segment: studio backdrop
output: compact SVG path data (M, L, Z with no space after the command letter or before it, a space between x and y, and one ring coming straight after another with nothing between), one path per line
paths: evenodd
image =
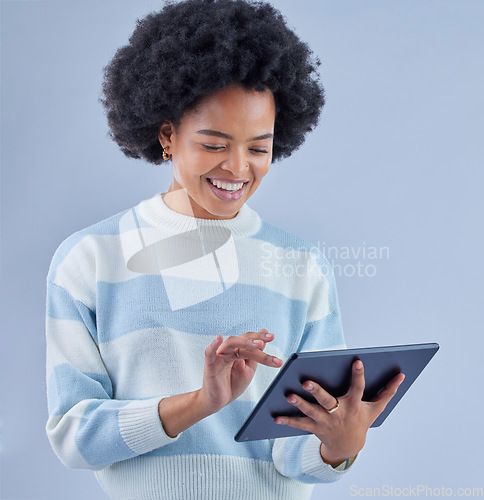
M248 204L267 221L312 242L324 252L334 268L347 347L439 342L441 349L383 425L370 431L358 463L340 482L315 486L313 500L371 496L484 497L482 477L483 296L483 210L484 64L484 3L479 0L338 0L274 0L288 22L321 60L320 73L327 100L319 125L290 159L275 163ZM105 498L91 471L65 469L53 452L44 433L47 414L45 371L45 280L52 255L60 243L71 234L168 189L171 179L170 165L156 166L126 158L109 138L107 121L99 101L103 69L118 47L126 43L137 19L162 6L155 0L1 0L1 95L2 309L1 499L78 500Z

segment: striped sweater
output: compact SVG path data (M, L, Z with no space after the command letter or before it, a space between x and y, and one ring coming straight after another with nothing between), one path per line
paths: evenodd
M285 360L294 351L343 348L344 342L334 278L327 260L313 245L264 221L245 203L234 218L222 220L199 219L171 211L159 193L135 206L71 235L60 244L53 257L47 276L47 311L46 316L48 417L47 434L55 453L67 467L93 469L101 485L110 498L131 500L146 499L244 499L259 500L309 499L314 483L334 481L347 472L334 469L320 459L318 438L309 435L237 444L233 437L278 370L260 365L248 389L237 400L173 438L166 435L158 414L158 402L165 397L200 389L203 376L204 350L219 333L227 337L265 328L276 337L264 350Z

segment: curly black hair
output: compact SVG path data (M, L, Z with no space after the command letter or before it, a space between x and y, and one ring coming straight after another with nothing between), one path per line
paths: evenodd
M268 3L242 0L187 0L177 3L171 1L159 12L149 14L138 21L127 45L118 49L112 60L104 69L103 98L100 99L106 110L111 136L127 157L142 158L157 165L162 162L162 148L158 140L159 128L166 119L177 127L184 112L193 107L204 97L231 84L240 84L246 88L261 91L267 88L273 92L276 108L276 116L273 147L273 160L287 157L304 142L305 135L317 124L324 101L324 91L317 71L320 61L286 24L282 14Z

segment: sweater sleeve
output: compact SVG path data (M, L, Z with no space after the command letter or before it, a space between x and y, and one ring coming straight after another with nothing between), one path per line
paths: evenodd
M310 294L306 324L297 350L298 352L329 349L341 349L346 347L344 338L340 312L334 276L329 263L322 253L315 251L317 265L314 269L319 277ZM354 463L345 470L337 470L323 461L320 454L320 441L314 434L275 439L272 455L275 467L283 475L307 483L319 483L332 482L338 480L352 468Z
M74 297L64 288L47 279L46 337L47 357L47 389L49 414L46 430L51 445L62 462L68 467L98 470L112 464L153 450L176 440L166 435L158 414L158 404L162 397L140 400L118 400L113 397L113 385L104 364L96 343L96 312Z

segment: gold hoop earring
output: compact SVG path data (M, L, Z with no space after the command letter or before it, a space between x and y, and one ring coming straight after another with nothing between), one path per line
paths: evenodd
M171 158L171 154L167 153L167 148L163 148L163 160L169 160Z

